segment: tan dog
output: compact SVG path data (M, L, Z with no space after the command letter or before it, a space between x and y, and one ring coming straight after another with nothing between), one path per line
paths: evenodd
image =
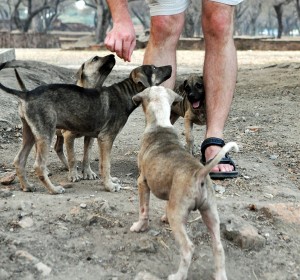
M90 151L95 138L88 136L84 136L84 150L82 164L82 174L79 173L77 169L77 164L76 155L74 149L74 144L75 138L83 137L80 133L67 130L62 130L58 129L56 132L57 138L54 148L61 161L69 171L68 179L72 182L80 181L81 179L88 180L93 180L98 178L97 174L93 172L90 166ZM76 74L77 79L76 84L81 87L88 88L101 88L105 80L115 65L115 60L114 55L111 54L103 57L94 56L82 64ZM66 158L63 149L64 144L65 144L67 155L67 160Z
M176 240L180 247L181 260L177 274L170 275L168 279L177 280L187 279L188 271L193 254L194 246L188 237L186 230L186 223L190 210L199 210L203 220L209 230L212 240L213 252L216 268L216 279L221 280L226 280L225 261L224 251L220 238L219 218L214 193L212 182L208 175L210 171L226 153L232 148L238 149L237 145L231 142L224 146L217 156L209 163L205 167L201 163L185 150L179 139L177 134L169 119L170 111L170 107L173 102L178 102L183 99L174 92L161 86L149 88L133 97L134 102L142 102L143 109L146 117L146 125L138 158L138 163L140 174L138 180L138 185L140 205L139 218L138 222L133 224L130 230L136 232L144 231L148 228L149 220L149 207L150 189L156 197L167 201L167 217Z
M205 125L206 121L205 98L205 94L203 81L203 77L199 75L191 74L184 82L176 86L174 91L184 98L182 101L171 106L171 115L170 119L172 124L176 122L179 117L183 117L184 119L185 134L187 149L190 153L193 153L194 142L194 138L192 132L193 124L201 125Z

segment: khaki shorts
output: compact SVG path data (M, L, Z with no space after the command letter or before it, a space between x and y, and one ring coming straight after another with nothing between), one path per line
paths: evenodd
M169 15L178 14L185 11L187 8L190 2L189 0L146 0L147 3L150 9L150 14L151 16L164 15ZM230 5L236 5L242 2L244 0L210 0L212 1Z

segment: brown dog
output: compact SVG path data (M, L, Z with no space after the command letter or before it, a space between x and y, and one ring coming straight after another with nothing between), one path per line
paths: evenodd
M46 165L51 142L57 129L62 129L77 132L81 135L97 138L98 142L100 157L100 173L103 178L104 187L108 191L119 191L121 187L117 182L117 180L111 177L110 170L111 165L110 158L113 142L118 134L126 123L129 116L137 107L131 98L136 94L153 85L158 85L166 80L171 76L172 68L170 65L166 66L156 67L153 65L143 65L132 70L128 78L120 82L107 87L102 87L99 89L88 89L70 84L52 84L40 86L33 90L24 92L15 90L7 87L0 83L0 89L19 98L20 102L19 107L19 112L23 125L23 141L22 146L14 161L16 172L19 178L23 191L30 191L35 189L28 181L26 177L26 164L28 156L34 143L36 147L36 160L34 166L37 176L45 186L50 194L56 194L65 192L63 187L53 185L48 176Z
M237 145L231 142L224 146L217 156L209 163L205 167L196 159L184 149L169 119L171 103L183 100L180 96L171 90L161 86L149 88L133 97L134 102L142 102L143 109L146 117L146 125L138 158L138 163L140 174L138 180L138 185L140 205L139 218L138 222L133 224L130 230L137 232L144 231L148 228L149 220L149 206L150 190L157 197L167 201L167 217L176 240L180 247L181 260L177 274L170 275L168 279L177 280L187 279L188 270L191 262L194 246L188 237L186 230L186 223L190 210L199 210L212 238L213 251L216 267L216 279L221 280L226 280L225 259L223 248L220 238L220 233L219 220L212 182L208 174L210 171L227 152L232 148L237 149Z
M80 181L81 179L88 180L93 180L98 178L97 174L93 172L90 166L90 159L89 157L93 142L94 142L94 138L87 136L84 137L84 150L82 164L82 174L79 173L77 169L77 162L74 147L75 138L83 137L80 133L67 130L58 130L56 131L57 137L54 148L61 161L69 171L68 179L72 182ZM76 85L86 88L96 88L100 89L102 87L105 80L115 65L115 58L113 54L102 57L95 56L82 64L76 75L77 80ZM67 155L67 160L66 158L63 149L64 144L65 144Z
M198 75L191 74L184 82L176 86L174 91L184 98L182 101L171 106L171 115L170 119L172 124L176 122L179 117L184 117L185 136L187 145L187 150L191 153L193 153L194 142L194 138L192 132L193 124L201 125L205 125L206 121L205 98L205 94L203 81L203 77Z

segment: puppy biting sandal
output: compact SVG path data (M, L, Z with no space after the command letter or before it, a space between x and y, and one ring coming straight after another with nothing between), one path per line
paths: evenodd
M234 161L230 158L228 154L227 154L223 157L219 163L220 164L229 164L233 166L234 167L233 171L223 172L210 172L209 174L212 180L213 179L222 179L233 178L238 177L239 173L236 169L236 167ZM201 151L202 157L201 161L204 165L212 160L212 159L207 162L206 163L205 155L205 151L207 147L212 146L217 146L222 147L226 144L225 143L222 139L213 137L212 137L205 139L201 145Z

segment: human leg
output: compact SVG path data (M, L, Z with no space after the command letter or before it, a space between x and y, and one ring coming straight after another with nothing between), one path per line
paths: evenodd
M203 72L206 98L207 125L205 138L215 137L223 139L223 131L230 109L236 82L237 68L237 60L236 51L233 39L233 24L234 6L219 3L207 0L202 0L202 25L205 43L205 53L204 68ZM205 157L206 161L211 160L222 147L213 145L206 148L205 153ZM228 172L232 171L234 167L229 164L219 164L211 171L216 172L220 171L224 172Z
M184 12L172 15L161 15L151 16L150 37L145 51L143 64L153 64L157 66L168 65L172 65L172 75L170 79L163 83L163 85L169 88L174 88L176 75L176 49L179 38L184 25Z

